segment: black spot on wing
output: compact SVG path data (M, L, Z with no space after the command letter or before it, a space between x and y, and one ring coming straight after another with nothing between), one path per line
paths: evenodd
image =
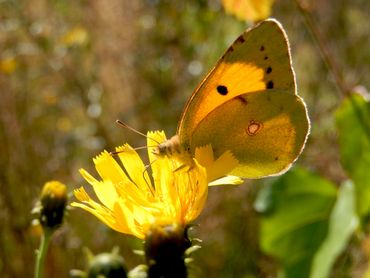
M269 89L273 89L274 88L274 84L273 81L268 81L266 84L266 88Z
M268 56L266 56L265 55L264 60L267 60L268 58Z
M244 43L245 41L244 37L242 36L244 35L242 35L238 37L236 41L240 43Z
M228 90L226 86L222 85L218 85L217 88L217 92L222 95L226 95L228 94Z
M262 45L260 48L260 50L261 52L265 50L265 47Z
M270 66L266 69L266 73L269 74L272 72L272 68Z

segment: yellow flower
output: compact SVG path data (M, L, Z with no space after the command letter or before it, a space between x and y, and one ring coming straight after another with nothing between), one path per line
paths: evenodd
M262 20L268 17L271 13L272 6L275 0L222 0L222 3L226 12L235 16L241 20L253 21L257 21Z
M117 148L118 156L123 168L106 150L94 159L95 168L103 180L97 180L84 170L79 170L83 177L92 185L96 195L101 203L96 202L91 199L83 187L75 190L74 194L79 201L70 205L82 208L94 215L111 228L119 232L133 235L143 240L151 225L156 224L163 226L175 223L185 226L196 218L204 207L208 191L206 169L195 160L192 168L181 168L181 162L171 157L156 157L152 152L152 148L148 148L151 171L146 168L136 151L127 144L122 147ZM150 138L157 140L164 137L164 133L157 132L150 134ZM149 172L153 173L150 178Z
M2 72L5 74L12 74L16 69L18 65L18 63L15 57L6 57L8 58L0 59L0 72Z
M74 28L70 30L63 36L61 40L63 45L67 47L68 47L76 45L85 45L88 40L88 34L87 30L82 27L74 27Z

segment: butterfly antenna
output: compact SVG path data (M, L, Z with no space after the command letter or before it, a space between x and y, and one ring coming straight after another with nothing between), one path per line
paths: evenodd
M113 155L117 155L123 152L126 152L123 150L119 150L121 151L112 151L108 154ZM136 151L137 150L145 149L148 147L144 146L140 146L142 147L137 147L132 149Z
M115 122L123 127L128 129L142 136L151 140L152 140L158 144L161 144L155 140L154 139L149 137L143 133L128 125L119 120L115 120L117 121Z

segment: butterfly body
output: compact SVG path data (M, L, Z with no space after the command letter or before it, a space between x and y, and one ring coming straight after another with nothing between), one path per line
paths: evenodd
M190 167L193 163L193 159L191 154L189 148L187 148L180 143L180 140L178 135L174 135L176 136L173 136L169 139L157 145L153 151L153 154L159 157L163 156L167 156L169 157L174 156L181 162L185 165L190 165Z
M195 148L210 144L218 157L227 151L231 152L239 162L239 166L230 174L248 178L256 178L278 174L287 170L303 150L309 130L309 123L306 107L302 99L297 95L295 77L292 65L289 46L286 34L280 23L273 19L268 19L245 31L226 51L216 65L196 89L187 103L178 126L177 135L156 148L158 155L176 155L180 157L194 157Z

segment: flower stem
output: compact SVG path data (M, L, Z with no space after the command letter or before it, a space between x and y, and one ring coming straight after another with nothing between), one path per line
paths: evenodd
M299 0L294 0L299 12L303 18L306 26L318 48L322 58L327 68L332 75L335 81L336 86L343 97L349 97L351 92L351 88L344 82L341 72L338 65L335 60L332 56L330 51L324 41L322 34L319 29L315 23L312 19L311 16L307 10L302 4Z
M338 65L333 57L324 40L322 34L319 29L316 23L313 21L311 16L300 0L293 0L297 6L298 10L303 18L306 26L318 48L322 58L328 70L332 75L334 79L336 87L340 93L342 98L348 98L354 110L356 116L368 140L370 141L370 136L369 123L365 116L358 105L351 96L351 91L353 88L347 84L343 78L342 73Z
M50 242L51 236L53 233L53 231L49 229L45 229L42 237L41 240L39 249L37 251L36 263L35 270L35 278L42 278L43 276L44 264L45 258L48 248Z

